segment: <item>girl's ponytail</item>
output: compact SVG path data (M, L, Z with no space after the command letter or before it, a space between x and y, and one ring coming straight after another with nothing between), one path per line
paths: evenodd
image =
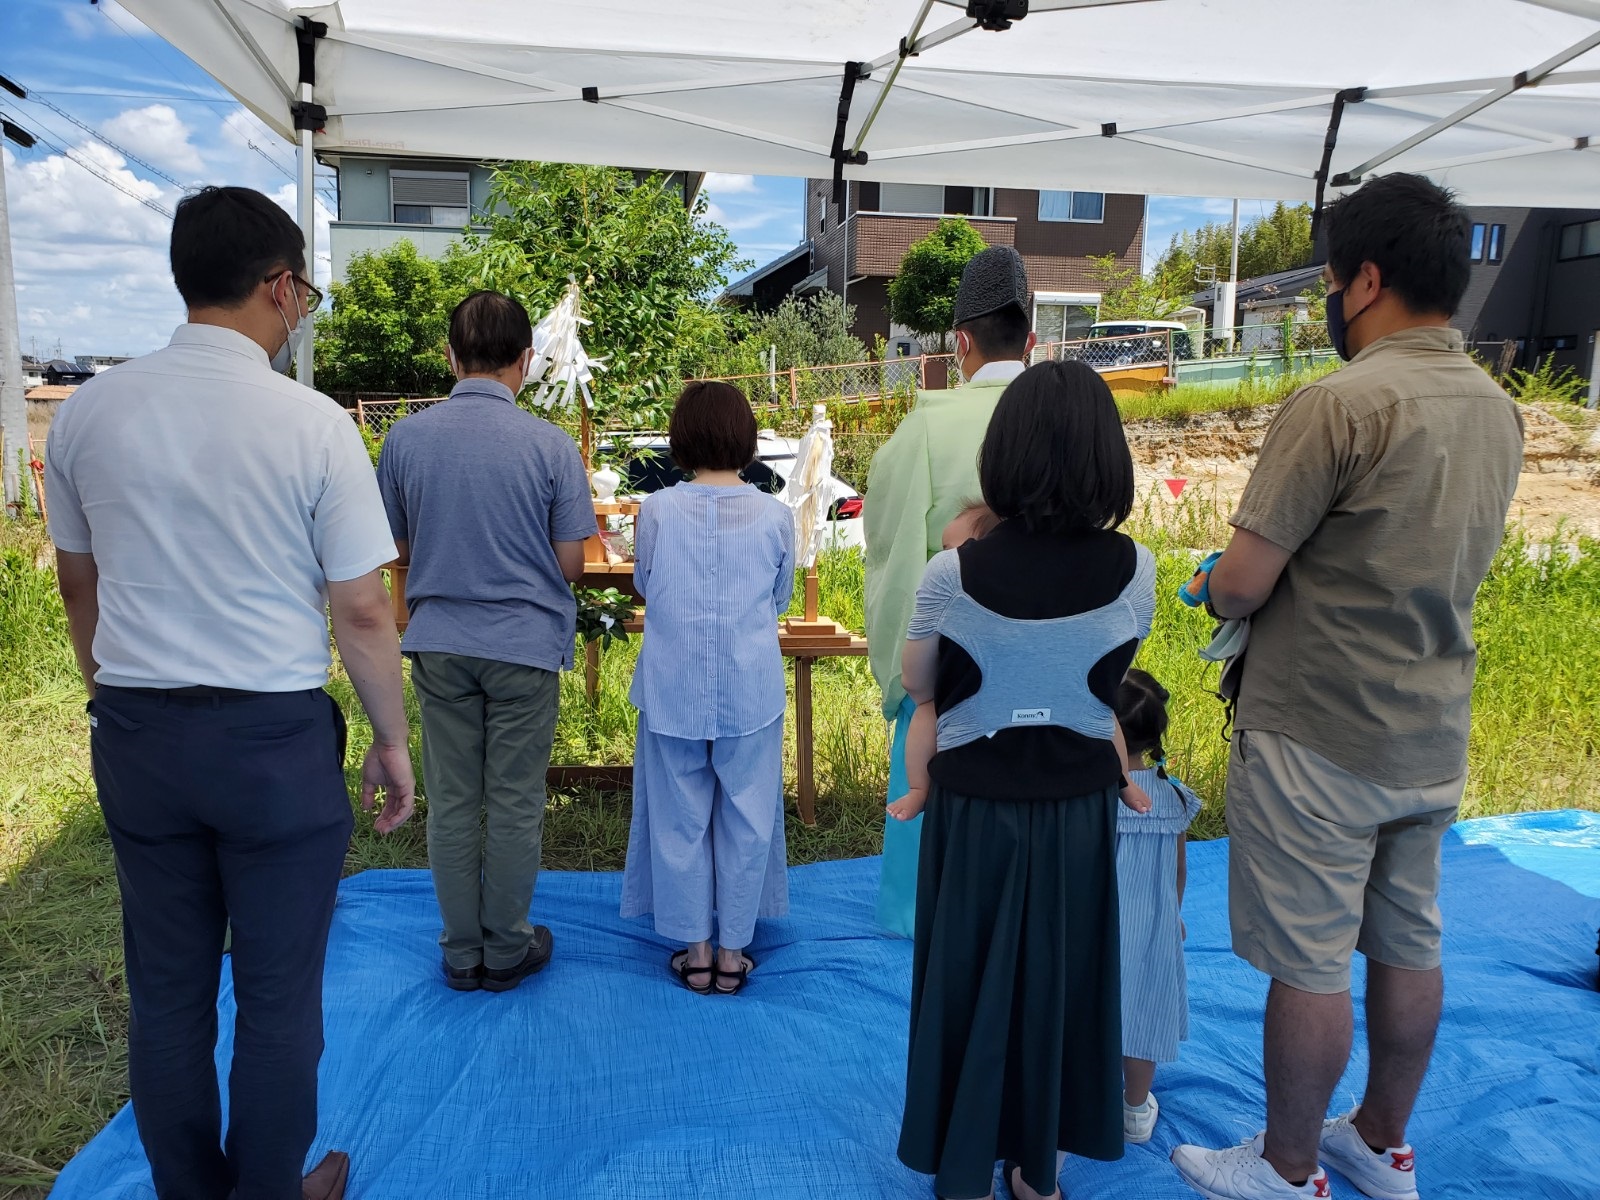
M1169 696L1167 690L1145 671L1130 668L1118 688L1113 708L1124 735L1130 758L1137 754L1150 754L1161 778L1167 778L1162 740L1168 725L1166 706Z

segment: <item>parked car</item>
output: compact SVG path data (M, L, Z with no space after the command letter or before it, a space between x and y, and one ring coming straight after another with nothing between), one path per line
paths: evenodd
M1172 355L1176 360L1195 358L1193 339L1188 326L1171 321L1117 320L1096 322L1090 329L1088 341L1072 349L1071 356L1098 368L1116 367L1164 362L1168 359L1168 336L1172 338Z
M612 463L623 478L618 494L635 499L673 485L688 478L672 461L667 437L657 431L608 435L596 446L600 457ZM782 437L770 430L759 431L757 460L740 472L743 479L774 496L782 492L795 467L800 440ZM833 545L852 546L864 550L865 544L862 497L848 484L831 475L825 489L829 507L830 540Z

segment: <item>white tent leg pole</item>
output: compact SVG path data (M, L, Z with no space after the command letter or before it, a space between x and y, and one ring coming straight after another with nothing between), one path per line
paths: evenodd
M20 501L22 483L18 471L18 450L27 448L27 406L21 366L20 339L11 257L12 251L6 202L3 157L0 157L0 424L4 429L3 495L6 504Z
M314 184L315 162L313 143L314 132L310 129L299 130L300 138L298 153L298 201L299 221L304 237L308 278L314 283L317 258L316 227L316 196ZM297 379L305 386L314 387L314 315L307 315L302 326L303 332L297 363ZM312 101L312 84L300 84L300 99L308 104Z

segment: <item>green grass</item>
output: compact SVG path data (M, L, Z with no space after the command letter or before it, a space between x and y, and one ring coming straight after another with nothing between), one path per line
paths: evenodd
M91 790L82 699L39 527L0 528L0 1196L42 1197L56 1171L126 1101L126 1014L113 861ZM1576 562L1513 536L1501 551L1477 601L1477 628L1481 649L1465 813L1472 815L1556 807L1600 808L1600 772L1594 716L1600 703L1600 545L1586 543ZM1226 757L1221 705L1211 693L1218 671L1194 653L1211 635L1207 619L1177 604L1173 591L1192 568L1191 550L1218 546L1227 534L1219 498L1191 491L1175 505L1150 493L1142 499L1128 530L1159 552L1156 628L1138 658L1174 695L1167 748L1172 769L1208 800L1196 836L1220 834ZM815 672L818 810L816 827L801 826L791 811L788 832L791 861L801 863L876 853L880 845L886 770L885 729L865 659L820 662ZM564 677L556 760L621 763L630 760L633 718L625 690L636 646L615 647L605 656L600 704L589 710L578 674ZM630 813L628 796L580 790L552 796L545 836L545 863L551 869L615 870L623 864ZM347 869L425 866L424 804L416 820L388 840L376 837L363 817L349 852ZM828 556L820 566L823 612L861 630L864 586L858 557L846 552ZM351 716L351 779L371 736L347 681L338 675L330 685ZM792 721L787 782L793 792Z
M1150 392L1118 395L1117 403L1124 420L1173 420L1189 418L1215 412L1242 412L1279 403L1300 388L1329 374L1340 365L1336 360L1279 375L1252 375L1241 381L1180 383L1169 389Z

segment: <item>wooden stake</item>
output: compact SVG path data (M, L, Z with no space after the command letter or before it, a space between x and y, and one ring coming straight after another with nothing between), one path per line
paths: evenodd
M586 642L585 649L585 688L587 700L592 709L597 707L600 678L601 645L598 640Z
M809 826L815 826L814 737L813 725L812 658L797 655L795 659L795 679L797 798L799 815L803 823Z
M805 622L812 623L818 621L819 589L818 573L815 564L808 569L804 583L804 596Z

